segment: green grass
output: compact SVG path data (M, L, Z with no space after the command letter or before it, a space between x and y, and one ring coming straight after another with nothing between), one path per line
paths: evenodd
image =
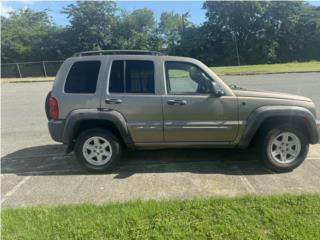
M134 202L98 205L89 204L75 205L68 205L53 207L43 207L8 209L2 209L2 239L320 239L320 194L308 194L306 195L287 195L262 197L258 196L251 196L236 198L218 198L178 201L158 201Z
M300 72L307 72L320 71L320 61L312 61L308 62L298 62L279 64L273 64L251 65L238 66L218 67L211 67L212 70L217 74L226 74L230 75L235 74L245 74L250 73L248 74L263 73L278 73L285 72L283 73L291 72L289 73Z

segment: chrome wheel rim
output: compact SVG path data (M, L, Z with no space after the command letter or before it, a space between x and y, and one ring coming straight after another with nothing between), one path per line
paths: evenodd
M292 162L296 160L300 153L301 149L301 142L299 138L293 133L289 132L284 132L279 134L271 140L271 143L269 147L270 154L274 161L275 161L282 164L287 164Z
M86 161L91 164L96 166L100 166L105 164L110 161L110 160L112 156L112 148L110 142L106 139L102 137L98 136L96 136L88 139L84 142L83 147L83 155Z

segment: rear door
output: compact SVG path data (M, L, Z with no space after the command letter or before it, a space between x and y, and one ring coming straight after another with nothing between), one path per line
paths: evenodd
M203 70L198 66L192 63L175 61L164 61L164 67L166 88L165 89L166 93L163 97L164 127L164 134L165 142L230 142L234 140L237 134L238 126L237 115L237 101L235 96L224 95L219 97L212 95L212 89L214 80ZM215 87L218 88L217 84Z
M159 61L155 61L156 57L144 56L139 56L138 60L132 56L123 57L121 56L115 56L111 58L107 75L109 80L104 94L103 95L101 106L104 108L112 109L121 113L127 121L128 129L135 143L140 143L163 142L163 125L162 106L161 95L159 95L160 88L159 69Z

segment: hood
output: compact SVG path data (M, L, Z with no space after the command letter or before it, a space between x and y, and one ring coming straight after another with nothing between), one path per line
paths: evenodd
M248 97L267 98L284 99L289 100L306 101L311 102L312 100L306 97L291 94L274 92L263 91L247 90L233 90L234 94L238 97Z

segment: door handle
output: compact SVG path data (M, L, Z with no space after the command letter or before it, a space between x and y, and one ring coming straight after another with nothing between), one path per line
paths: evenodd
M186 105L187 103L187 101L186 100L176 99L172 100L174 99L170 99L169 101L168 99L168 104L171 105Z
M108 104L121 104L122 102L122 100L120 99L105 99L105 103Z

